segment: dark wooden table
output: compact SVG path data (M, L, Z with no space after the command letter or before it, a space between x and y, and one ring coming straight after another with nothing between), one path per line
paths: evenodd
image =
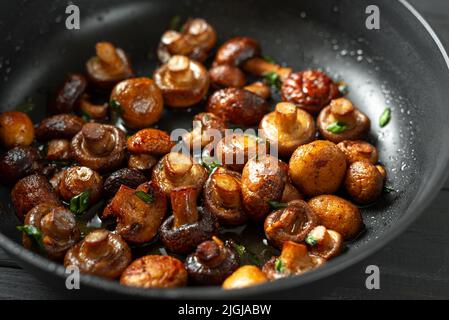
M323 298L350 299L449 299L449 180L428 210L403 234L375 255L332 278L324 288L312 293L312 297ZM0 299L60 299L65 297L63 293L56 292L21 268L0 249ZM410 2L421 12L440 36L447 48L449 48L449 0L411 0ZM366 276L365 271L366 266L371 264L379 266L381 274L381 289L368 291L365 287ZM284 298L304 297L303 293L290 292L283 294Z

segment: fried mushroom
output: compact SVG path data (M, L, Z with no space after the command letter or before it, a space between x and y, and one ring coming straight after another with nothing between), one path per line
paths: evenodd
M36 138L39 140L46 141L56 139L72 139L76 134L80 132L85 122L83 119L75 115L69 114L59 114L46 118L39 123L36 129Z
M359 161L351 164L347 171L344 183L345 189L353 200L358 203L363 204L371 203L378 199L382 193L384 182L384 170L381 170L371 163L366 161Z
M219 66L212 67L209 71L210 80L213 87L217 89L226 88L232 87L239 88L243 87L246 83L246 77L244 73L238 68L234 66L230 65L217 65Z
M1 184L11 184L26 176L30 175L37 172L41 171L42 165L40 162L40 157L37 150L34 148L29 146L25 147L18 146L8 150L7 152L0 157L0 168Z
M87 167L74 166L64 170L59 184L58 191L62 198L66 201L70 201L74 197L79 195L84 192L89 192L89 203L92 204L96 203L100 198L102 194L103 186L103 178L95 171Z
M160 130L151 128L147 128L139 131L127 139L127 149L134 154L138 155L143 154L157 155L159 156L164 155L169 153L174 145L174 144L171 140L170 136L167 132Z
M87 79L81 74L69 74L61 85L58 89L53 100L49 103L49 112L52 114L67 114L73 112L79 103L82 96L86 89L87 85Z
M352 140L346 140L337 144L337 146L346 156L348 164L349 165L355 162L362 161L367 161L375 165L379 160L377 148L367 142L360 140L350 141Z
M324 259L328 260L340 254L342 250L343 246L343 239L342 235L335 231L330 230L323 226L317 226L308 234L305 240L306 243L309 247L309 252L313 255L321 257Z
M9 111L0 113L0 145L2 145L8 149L18 146L29 146L33 141L35 136L35 132L32 121L27 114L22 112L16 111Z
M268 281L268 279L262 271L256 266L246 265L239 268L232 274L223 282L222 288L227 290L232 289L240 289L262 284Z
M105 181L103 188L103 193L106 197L111 198L116 194L122 184L123 185L134 189L147 181L147 179L144 174L137 170L133 169L126 168L122 168L112 173Z

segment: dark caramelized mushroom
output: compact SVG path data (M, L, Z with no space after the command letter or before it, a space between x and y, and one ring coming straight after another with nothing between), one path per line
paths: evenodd
M124 159L125 154L124 151L126 143L124 132L117 128L111 125L104 125L96 123L89 123L84 125L82 129L72 140L71 144L75 160L80 164L88 167L94 170L103 172L113 170L120 166Z
M191 252L197 245L206 240L211 238L217 231L217 225L215 219L206 211L199 213L197 207L198 190L190 186L173 189L170 193L171 204L173 213L161 226L160 231L161 240L165 247L172 252L180 254L185 254Z
M261 221L266 217L270 210L269 201L278 201L281 199L287 178L286 171L282 168L279 160L270 155L254 158L253 158L247 162L242 174L242 192L244 208L250 218L256 221Z
M209 75L206 69L201 63L191 60L187 57L178 55L170 58L168 62L155 71L154 75L155 83L162 91L165 103L169 106L173 107L184 108L194 105L201 101L206 94L209 88Z
M305 241L309 247L310 252L312 255L321 257L327 260L339 255L342 250L343 246L343 239L342 235L335 231L329 230L323 226L317 226L306 237Z
M226 128L226 125L223 120L214 114L210 113L198 113L193 119L194 126L193 130L184 136L183 137L183 141L190 147L194 147L198 146L202 148L206 147L209 144L216 138L214 134L219 134L219 138L223 136Z
M40 122L36 129L36 138L40 140L65 139L71 139L79 132L80 132L85 122L82 118L71 114L60 114L46 118Z
M291 276L302 274L318 267L324 264L326 260L320 257L312 255L309 253L305 245L289 241L284 243L281 254L278 258L274 257L272 258L264 265L262 270L270 280L274 280Z
M104 194L106 197L111 198L116 194L122 184L130 188L134 189L147 181L147 179L144 174L137 170L127 168L123 168L113 173L105 180L104 187Z
M220 65L213 67L209 70L209 74L212 86L217 89L224 88L232 87L239 88L244 86L246 82L246 77L244 73L238 68L234 66L230 65Z
M266 100L270 98L271 94L271 90L269 86L263 82L257 81L244 87L245 90L252 92L257 95L261 97Z
M205 241L198 246L195 252L187 257L185 262L185 266L190 278L195 282L204 285L219 285L239 267L239 257L235 251L231 247L214 236L212 241Z
M351 198L356 202L362 204L367 204L373 202L379 198L382 192L384 183L384 171L379 169L371 163L366 161L358 161L360 162L355 162L350 165L346 173L344 184L346 190Z
M134 287L151 288L173 288L185 286L187 282L188 275L182 262L174 257L157 255L148 255L140 258L131 263L123 273L120 279L120 284Z
M379 159L377 148L367 142L360 140L353 141L349 140L345 140L337 144L337 147L345 154L347 159L348 165L358 161L367 161L373 164L377 163Z
M64 263L64 267L74 266L78 267L81 272L107 278L114 279L118 278L131 262L131 250L127 244L120 236L103 229L99 229L91 232L80 242L70 249L68 251L65 256Z
M203 200L205 209L217 218L220 224L231 225L241 225L247 220L247 216L245 212L244 213L241 191L241 175L236 172L220 167L211 174L205 185Z
M16 214L20 220L23 220L26 213L39 204L44 202L49 204L60 205L60 202L57 195L50 184L44 176L37 174L33 174L18 181L12 189L11 194L12 201Z
M370 131L370 121L368 117L353 106L352 102L345 98L340 98L331 101L330 105L323 109L318 116L317 123L320 133L324 138L333 142L338 143L347 140L357 140L362 138Z
M90 118L97 120L101 120L105 119L108 115L108 104L106 103L100 104L96 104L90 101L90 96L86 94L83 94L80 99L79 103L79 107L82 112Z
M87 75L88 75L90 81L98 87L102 89L110 89L117 83L128 78L132 77L133 73L128 59L125 53L122 49L116 47L112 44L108 42L100 42L96 44L96 56L90 58L86 64Z
M129 151L135 154L145 154L160 155L164 155L170 152L174 145L168 133L157 129L148 128L139 131L127 140L127 147Z
M87 80L83 75L79 74L69 74L66 78L62 84L58 89L54 98L49 105L49 112L52 114L65 114L73 112L79 101L87 86Z
M95 171L87 167L82 167L76 166L64 170L59 184L58 191L61 196L64 200L69 201L74 197L79 195L84 192L89 192L89 203L92 204L96 203L100 198L102 193L103 187L103 180L101 176Z
M225 88L217 91L210 97L206 107L207 111L215 114L227 122L239 125L248 126L257 125L269 109L269 104L260 96L252 92L243 89L235 88Z
M227 40L218 50L214 62L214 66L221 65L229 65L238 67L244 62L249 59L260 55L261 51L260 47L256 40L248 37L237 37Z
M311 208L307 204L307 203L301 200L296 200L289 203L285 209L278 210L267 216L264 225L265 232L267 239L278 247L281 248L285 241L292 241L298 243L303 242L310 231L318 225L319 220Z
M106 218L110 216L116 217L117 221L117 226L115 232L121 236L128 242L134 243L138 244L148 242L154 238L165 215L167 207L166 195L161 191L156 184L152 182L148 182L139 186L136 190L130 188L122 185L119 190L103 212L103 217Z
M316 132L314 119L310 114L298 108L293 104L284 102L277 104L275 111L266 115L262 120L260 124L260 128L263 132L263 136L273 144L277 144L279 155L283 157L289 157L295 151L298 146L309 143L315 139Z
M151 173L151 169L155 166L158 161L154 156L147 154L131 154L128 160L128 167L131 169L137 170L142 172L146 174L150 174Z
M63 139L54 139L50 141L49 140L47 147L47 154L46 159L51 161L60 160L69 160L72 158L71 143L69 140Z
M18 146L29 146L33 141L35 136L35 132L33 124L31 120L27 114L22 112L16 111L10 111L6 112L0 113L0 145L3 145L6 149L12 148Z
M42 166L39 162L40 158L38 153L36 149L32 147L16 147L9 150L4 154L0 158L0 175L2 184L11 184L24 177L32 174L41 170Z
M78 242L80 238L80 232L77 226L74 214L67 209L61 206L57 206L51 203L42 203L32 208L27 214L25 220L25 226L32 226L38 229L42 235L38 241L42 243L37 244L26 234L23 235L23 244L25 248L36 250L40 249L47 257L53 260L59 261L63 259L66 251Z
M332 99L336 99L339 95L338 86L334 83L332 79L325 74L319 71L308 70L306 71L290 74L283 83L281 91L283 101L290 102L294 104L298 107L312 114L318 114L321 109L328 105Z
M202 165L195 163L193 159L186 155L172 152L162 158L158 163L153 170L152 178L164 193L169 194L175 188L186 186L192 186L201 191L208 176L206 169Z
M162 114L164 102L161 90L158 87L152 79L143 77L141 78L135 78L122 81L115 86L111 94L111 100L118 104L120 106L121 116L124 121L126 126L132 129L140 129L145 128L154 124L159 120Z

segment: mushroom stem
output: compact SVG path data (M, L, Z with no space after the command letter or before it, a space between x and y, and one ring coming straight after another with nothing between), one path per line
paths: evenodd
M277 104L275 111L275 120L278 128L285 132L289 132L292 130L297 129L298 122L297 119L297 110L295 105L291 103L286 102L282 102Z
M223 249L223 243L217 238L213 236L213 241L206 241L199 245L196 251L197 256L201 263L206 266L212 268L216 267L222 263L226 258L225 253ZM216 239L217 239L222 243L217 243Z
M182 187L174 189L170 192L170 196L174 218L174 224L173 228L176 229L184 225L195 223L199 218L197 207L197 189L192 187Z
M305 266L313 265L313 262L308 253L307 247L305 245L296 243L291 241L288 241L284 243L281 254L279 258L284 264L287 270L292 270L301 269Z
M96 53L102 64L105 68L109 68L115 70L115 71L119 71L123 69L123 63L120 57L117 53L116 49L113 44L112 44L108 42L98 42L96 45Z
M176 55L171 57L167 64L168 68L168 75L174 84L182 86L190 84L192 81L194 76L192 71L190 67L190 60L187 56Z
M187 32L191 35L194 36L196 41L199 42L207 40L208 36L208 25L206 21L202 19L193 19L189 24Z
M86 148L93 154L100 156L105 155L111 152L114 148L115 141L112 135L103 125L96 123L88 123L83 126L82 131L84 138L84 143Z
M99 229L101 230L96 230L90 233L86 236L82 246L82 250L84 246L84 248L83 252L85 256L94 256L92 257L98 256L105 252L104 248L105 247L103 246L108 244L108 238L109 234L108 231L107 231L103 229Z
M343 98L339 98L339 99L332 100L330 104L330 110L331 114L336 121L340 121L346 124L347 126L355 123L356 121L355 116L355 112L354 114L355 109L351 101L347 99Z
M89 101L90 97L86 94L85 94L81 97L80 102L80 109L89 116L94 119L101 119L107 117L108 105L107 103L99 105L94 104Z
M193 165L191 158L180 153L170 153L167 157L165 163L165 170L168 176L172 178L178 178L183 176L188 173L191 169Z
M271 63L262 58L258 57L254 57L244 62L243 67L244 70L254 75L258 76L262 76L267 73L272 72L278 74L282 81L286 79L292 72L291 68L280 67L282 66L272 63Z
M214 177L216 195L217 195L224 208L237 208L241 206L241 189L239 184L234 177L226 174L216 174Z
M267 100L270 96L271 95L270 88L262 82L258 81L244 87L245 90L250 91L258 95L264 99Z

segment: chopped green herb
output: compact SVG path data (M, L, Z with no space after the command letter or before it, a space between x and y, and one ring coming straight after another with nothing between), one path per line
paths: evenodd
M147 203L150 204L154 202L154 198L153 194L151 194L141 191L136 191L135 194L138 198Z
M379 123L380 127L384 127L390 122L391 116L391 110L390 108L386 108L383 112L381 116L380 115Z
M282 82L279 75L277 73L273 72L268 72L264 74L264 78L268 85L278 90L280 90L282 85Z
M275 60L270 56L268 55L262 55L262 58L266 61L273 64L276 64Z
M283 273L285 269L284 265L281 259L279 258L278 257L275 261L274 268L275 266L275 271L281 273Z
M28 99L28 100L21 104L15 107L14 110L17 111L25 113L28 113L34 110L35 105L33 101L30 99Z
M394 188L386 186L384 186L384 191L387 193L391 193L396 191Z
M347 128L346 124L340 121L337 121L329 125L326 129L328 131L335 134L339 134L342 133L347 130Z
M42 240L42 232L36 227L32 225L24 225L23 226L19 226L15 227L20 231L27 235L32 242L41 250L44 250L44 246Z
M308 235L305 240L306 244L311 245L309 246L314 246L318 243L317 239L313 236L312 235Z
M113 99L111 100L110 100L109 104L111 111L111 121L113 124L116 123L122 114L123 112L122 108L119 102Z
M275 210L283 209L287 207L289 205L286 203L275 201L270 201L268 202L271 208Z
M235 250L239 255L240 257L244 255L246 251L246 250L245 246L234 243L232 243L232 245Z
M337 83L338 89L341 95L343 96L347 95L349 91L348 86L344 81L340 81L338 82Z
M201 161L202 166L206 169L209 173L210 174L218 168L222 166L214 160L212 160L213 158L203 156L202 160Z
M74 197L70 200L69 209L74 213L78 215L82 214L88 209L89 205L90 190L87 190Z
M181 16L179 15L175 15L177 16L173 16L170 21L170 29L173 30L178 31L182 31L181 28Z

